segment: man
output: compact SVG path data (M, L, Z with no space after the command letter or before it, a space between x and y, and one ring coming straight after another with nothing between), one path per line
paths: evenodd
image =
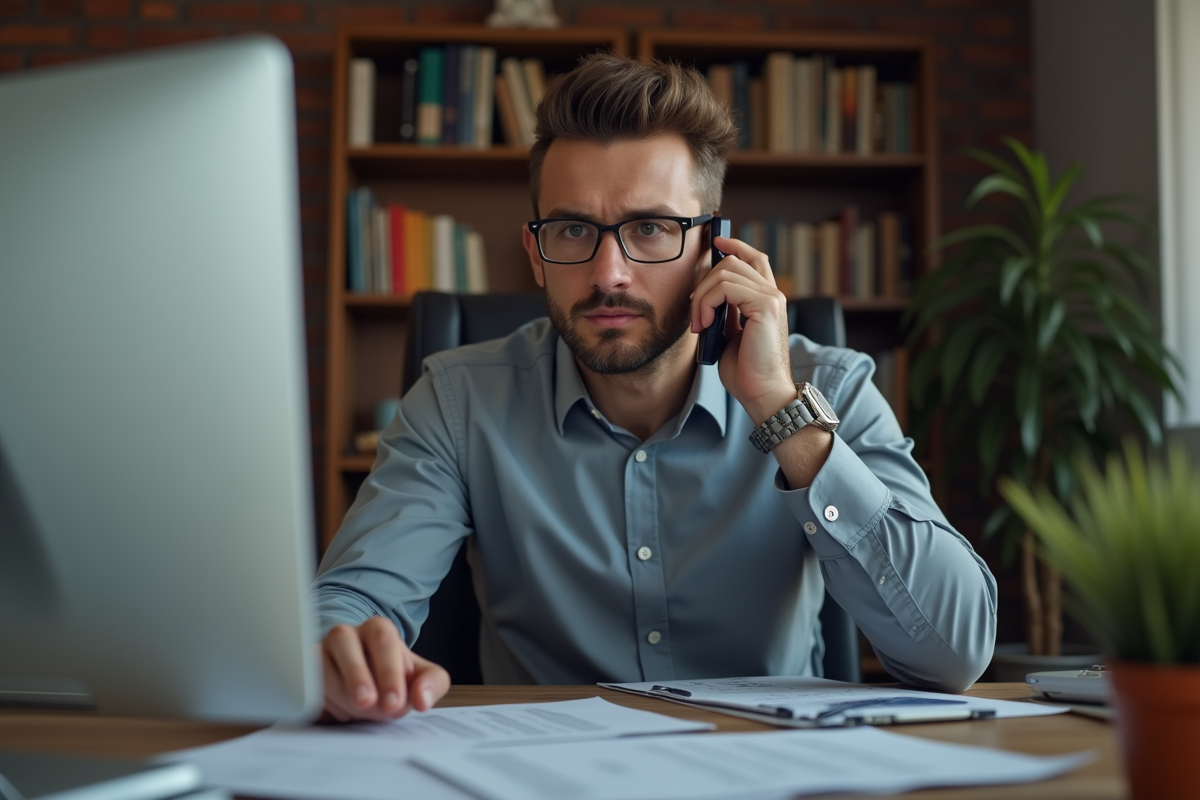
M816 620L825 586L861 627L890 673L913 685L960 691L975 680L989 661L994 640L995 583L986 566L941 515L888 405L870 381L873 364L862 354L787 337L786 304L764 255L737 239L715 239L725 258L711 271L704 227L720 206L725 156L736 135L730 117L695 70L595 55L551 87L540 105L530 173L536 220L522 232L535 279L545 291L550 315L503 340L435 355L382 438L378 460L323 562L316 590L323 629L326 710L334 719L384 719L431 707L450 685L444 670L410 652L432 596L461 543L467 543L482 609L481 662L487 683L586 683L769 674L819 675L822 646ZM696 336L729 303L729 342L717 366L696 366ZM766 455L747 438L778 413L796 423L755 435ZM821 392L838 418L821 410Z

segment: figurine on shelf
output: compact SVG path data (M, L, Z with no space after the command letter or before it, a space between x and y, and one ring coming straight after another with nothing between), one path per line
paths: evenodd
M561 28L562 22L554 12L549 0L496 0L495 9L486 20L487 26L503 28Z

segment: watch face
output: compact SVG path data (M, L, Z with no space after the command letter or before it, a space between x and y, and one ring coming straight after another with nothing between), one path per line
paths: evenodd
M837 422L838 418L832 408L821 393L811 384L805 383L803 390L804 396L812 405L819 412L820 416L832 422Z

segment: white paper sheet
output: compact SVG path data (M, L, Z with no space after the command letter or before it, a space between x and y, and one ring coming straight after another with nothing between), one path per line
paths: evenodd
M338 726L278 726L218 744L163 754L162 760L192 762L202 769L206 785L224 787L238 794L290 800L392 800L403 797L439 800L465 797L461 792L411 765L408 759L417 753L487 747L585 741L610 737L702 731L716 727L616 705L598 697L571 701L435 709L387 723L366 723Z
M535 800L570 797L585 800L666 800L734 798L783 798L829 792L896 793L924 787L1011 784L1044 780L1087 763L1093 756L1087 753L1052 757L1037 757L975 747L939 743L868 728L855 728L616 740L586 743L431 753L414 758L416 764L487 800Z
M955 701L947 705L899 707L879 706L859 706L847 710L844 715L862 715L875 719L886 718L890 712L904 710L917 717L927 708L931 716L943 711L961 709L971 712L990 713L996 718L1050 715L1065 712L1064 708L1025 703L840 682L818 678L786 677L753 677L635 683L599 684L607 687L703 707L740 716L752 715L755 719L772 724L794 727L812 727L817 724L839 726L845 723L845 716L832 715L817 722L817 716L831 709L831 704L902 697L923 701ZM783 718L773 709L784 709L792 715L792 719Z

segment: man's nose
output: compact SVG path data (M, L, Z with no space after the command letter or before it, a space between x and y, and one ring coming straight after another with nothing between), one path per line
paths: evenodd
M626 258L615 231L605 231L601 236L599 247L592 261L591 284L602 292L607 293L628 288L632 279L632 263ZM611 237L604 235L612 233Z

